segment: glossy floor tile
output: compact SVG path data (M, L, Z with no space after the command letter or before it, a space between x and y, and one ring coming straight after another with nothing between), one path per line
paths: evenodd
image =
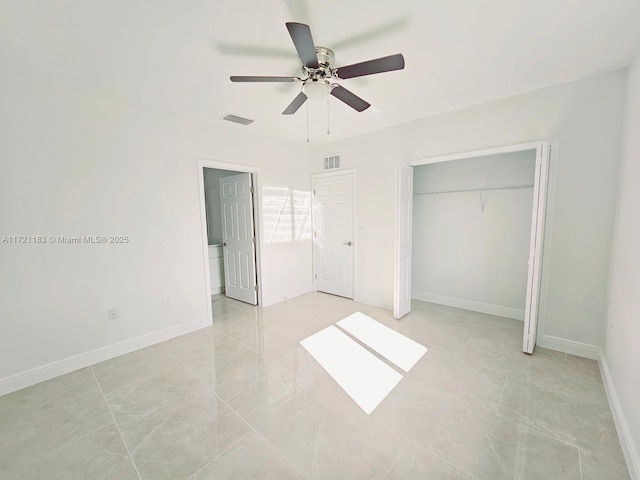
M521 353L522 322L415 301L411 313L398 322L390 311L315 292L261 309L217 295L212 298L214 326L0 397L0 479L162 479L189 480L222 479L410 479L629 480L628 474L596 362L537 347L533 357ZM407 373L387 361L403 378L368 416L301 345L300 341L359 311L429 349Z

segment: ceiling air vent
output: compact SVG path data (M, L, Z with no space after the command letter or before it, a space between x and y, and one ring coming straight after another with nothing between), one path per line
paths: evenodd
M341 167L341 155L339 154L335 154L328 156L324 157L323 162L323 169L325 170L338 169Z
M223 120L247 126L255 121L235 115L231 114L227 114L222 117Z

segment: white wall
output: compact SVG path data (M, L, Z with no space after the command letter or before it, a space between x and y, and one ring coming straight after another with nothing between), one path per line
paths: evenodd
M414 167L412 298L524 320L533 195L534 172L536 149L524 151L430 164ZM530 186L526 188L478 191L474 189L507 187Z
M553 87L426 119L400 126L312 148L312 172L321 171L323 155L341 152L344 168L356 168L358 183L357 213L359 226L366 229L359 232L357 250L356 297L363 300L374 299L390 307L393 301L394 235L397 164L422 158L545 139L558 139L560 147L550 173L550 197L542 277L540 339L546 342L559 338L554 348L580 348L580 344L601 345L610 249L626 75L624 70ZM587 347L588 355L598 351Z
M4 235L124 235L129 239L127 244L81 245L0 243L0 393L46 377L113 351L104 348L141 337L164 331L168 335L206 323L206 293L197 163L197 157L258 166L259 195L268 187L309 192L310 176L307 148L251 135L251 128L193 119L141 105L106 87L80 81L65 83L52 76L44 78L17 65L4 65L0 81L1 124L0 129L0 237ZM312 290L311 242L309 238L291 238L276 245L261 241L263 294L267 303ZM26 372L61 362L65 363L56 371ZM108 308L118 308L119 319L107 321ZM162 296L171 298L171 306L163 309Z
M611 272L609 290L609 301L602 363L609 389L611 403L618 415L618 428L630 470L636 475L631 477L640 480L640 291L640 50L630 70L628 79L623 151L619 179L616 216L611 261Z

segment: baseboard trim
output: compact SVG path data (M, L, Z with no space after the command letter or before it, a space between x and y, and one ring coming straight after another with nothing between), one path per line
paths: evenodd
M381 299L377 297L366 295L359 294L354 296L353 301L376 307L385 308L383 309L393 310L393 301L386 301Z
M211 325L209 321L205 316L194 320L144 335L83 353L4 378L0 380L0 396L31 386L36 384L95 364L125 354L168 340Z
M412 299L458 308L509 318L517 320L524 321L524 310L473 301L423 292L419 291L412 291Z
M599 359L600 348L597 346L553 336L545 335L538 338L537 345L541 347L581 357L597 360Z
M604 353L601 348L598 357L601 374L614 421L623 452L629 471L632 480L640 480L640 457L629 427L628 423L622 409L613 380L610 373Z
M262 303L261 307L265 307L276 304L280 302L306 294L314 291L313 286L309 284L309 286L302 288L285 292L280 294L276 296L263 296Z

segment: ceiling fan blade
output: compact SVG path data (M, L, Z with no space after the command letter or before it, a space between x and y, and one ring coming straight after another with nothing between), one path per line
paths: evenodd
M309 25L293 22L287 22L286 25L299 56L303 65L309 68L319 68L319 64L316 56L315 47Z
M403 69L405 65L403 54L396 54L390 56L384 57L347 66L336 69L336 76L340 79L346 79L385 72Z
M271 76L231 76L230 79L233 82L294 82L301 79L297 77Z
M345 88L341 86L336 86L331 90L331 94L351 107L359 112L361 112L365 110L371 106L370 104L351 92Z
M294 87L291 86L289 82L285 83L281 83L283 84L278 88L278 92L285 93L285 92L290 93ZM291 71L291 76L295 76L301 72L301 70L299 66L295 68L297 69ZM304 76L304 72L302 72L303 74ZM298 78L300 77L295 77Z
M286 109L281 113L284 115L289 115L293 114L304 104L308 97L302 92L300 92Z

